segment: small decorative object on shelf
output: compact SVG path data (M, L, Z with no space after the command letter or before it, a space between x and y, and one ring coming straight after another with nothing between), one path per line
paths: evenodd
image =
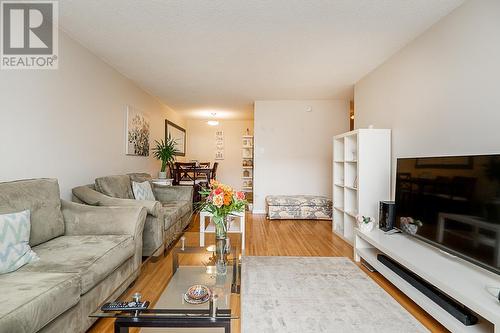
M228 221L228 217L233 214L236 213L244 212L247 204L245 197L245 193L239 191L235 191L229 186L212 180L208 188L199 192L202 196L207 197L205 201L201 203L200 210L205 210L212 214L212 218L215 226L216 239L227 239Z
M374 226L374 218L367 216L358 215L356 218L358 225L359 229L363 232L369 232L373 230Z
M351 151L351 156L352 154L351 161L356 161L357 159L357 154L356 150L352 150L354 151Z
M419 220L416 220L411 217L401 217L400 220L400 227L402 231L412 235L415 235L417 232L419 227L422 227L423 223Z

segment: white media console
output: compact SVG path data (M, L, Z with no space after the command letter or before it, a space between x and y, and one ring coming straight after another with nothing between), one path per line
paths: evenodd
M355 260L358 261L362 258L393 284L444 326L453 332L479 332L500 333L500 302L491 294L500 291L500 276L479 267L459 258L450 255L426 243L408 235L400 234L389 235L378 229L365 233L355 229L354 252ZM379 253L384 254L416 274L477 314L479 321L476 325L468 326L464 325L377 259Z

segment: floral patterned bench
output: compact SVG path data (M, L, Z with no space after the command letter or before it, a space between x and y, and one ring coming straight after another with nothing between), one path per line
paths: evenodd
M267 215L268 219L321 219L328 220L332 219L332 200L323 196L301 195L271 195L266 197Z

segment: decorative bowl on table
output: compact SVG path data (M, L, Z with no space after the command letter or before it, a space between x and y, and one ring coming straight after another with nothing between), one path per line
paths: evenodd
M204 285L194 285L189 288L188 289L184 295L184 300L187 302L191 304L201 304L206 302L210 299L211 293L211 289Z

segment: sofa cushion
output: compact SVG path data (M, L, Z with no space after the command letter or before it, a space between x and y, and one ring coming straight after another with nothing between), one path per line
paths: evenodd
M126 235L102 235L100 236L62 236L40 245L32 249L39 255L40 260L25 266L19 271L46 272L73 273L79 274L81 281L81 287L80 294L84 294L104 279L129 258L133 256L135 245L132 236Z
M268 206L327 206L332 206L332 200L328 198L323 196L305 195L270 195L266 197L266 202Z
M181 212L180 207L174 206L176 205L171 203L169 204L162 204L164 205L163 209L164 221L164 230L167 230L179 220L181 216L180 214ZM167 205L169 206L164 206Z
M2 183L0 183L0 214L17 212L28 209L30 212L31 218L30 245L33 246L40 244L56 237L63 235L65 231L63 217L61 211L61 207L59 187L58 183L56 179L33 179L31 180L24 180Z
M96 206L100 206L100 199L102 198L103 194L95 190L95 185L85 185L76 187L72 189L73 198L73 202L83 203L89 205Z
M181 216L183 216L189 213L191 213L192 209L192 202L188 201L179 201L180 204L181 202Z
M80 296L79 276L75 274L36 272L28 272L16 271L16 272L5 274L0 276L0 295L2 295L2 305L0 308L0 333L24 332L37 332L47 324L78 303Z
M32 251L29 245L30 229L30 213L28 209L20 212L5 214L0 214L0 274L11 272L16 270L30 262L38 259L37 255Z
M148 181L151 182L152 180L152 178L150 174L146 173L130 173L128 174L127 174L130 178L131 181L140 182Z
M185 215L191 211L191 203L186 201L178 201L175 202L162 203L165 219L165 230L167 230Z
M96 190L106 195L117 198L128 199L134 199L132 190L130 177L127 175L114 175L110 176L102 177L95 179Z

